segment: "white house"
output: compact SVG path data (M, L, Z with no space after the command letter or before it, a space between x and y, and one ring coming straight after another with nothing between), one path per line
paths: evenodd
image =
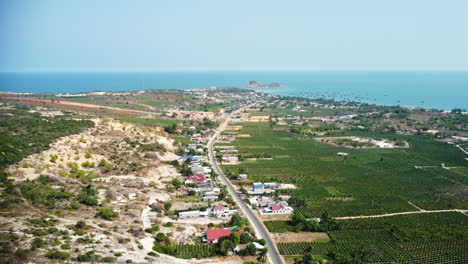
M206 196L202 197L202 201L207 202L213 202L217 200L218 200L218 196L214 195L212 196Z
M188 218L193 218L200 217L200 211L198 210L194 211L189 211L179 212L179 218L183 219Z
M282 202L278 203L280 204L277 204L264 208L258 210L260 214L260 215L264 216L271 215L288 214L292 214L293 212L293 208L289 206Z
M239 174L239 179L242 180L246 180L248 177L248 175L246 174Z
M215 215L217 217L221 217L226 210L225 207L224 207L220 205L216 205L211 208L211 214Z
M246 248L248 244L244 244L246 245L237 245L234 249L233 251L237 253L241 250L242 250ZM256 247L257 251L259 251L265 248L266 247L256 242L250 242Z

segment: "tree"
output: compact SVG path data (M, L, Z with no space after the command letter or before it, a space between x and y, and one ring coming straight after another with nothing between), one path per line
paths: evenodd
M179 189L182 185L182 183L180 179L176 178L173 180L172 181L172 185L177 189Z
M119 215L118 214L118 213L113 211L113 209L109 208L100 208L102 209L98 209L96 215L98 217L100 217L107 220L112 220Z
M268 250L268 248L264 247L266 248L263 248L260 252L260 254L258 258L257 258L260 263L265 263L266 261Z
M164 209L167 211L169 211L172 206L172 203L170 202L166 202L164 205Z
M224 239L221 240L223 241L218 242L219 247L218 249L220 253L220 254L225 255L235 247L234 243L228 238Z
M236 214L234 214L231 218L229 222L228 223L229 226L236 226L241 227L243 226L245 221L244 220L242 217Z
M176 133L177 129L177 124L171 124L173 125L169 125L164 127L164 131L170 134L172 134Z
M240 242L240 236L236 233L232 233L231 232L230 237L236 247Z
M262 238L263 239L259 239L258 242L260 244L264 246L266 245L266 240Z
M166 235L163 233L158 233L155 238L156 242L160 242L158 243L165 241L166 239Z
M242 244L246 244L250 242L252 242L252 238L250 234L248 233L242 233L240 236L240 243Z
M305 216L300 213L296 212L295 211L292 217L292 221L294 225L296 225L306 222L306 220Z

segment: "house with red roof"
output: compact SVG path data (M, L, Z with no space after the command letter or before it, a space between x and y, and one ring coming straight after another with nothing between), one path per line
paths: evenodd
M218 243L219 239L223 237L229 237L233 231L229 228L226 228L222 229L210 229L205 232L202 238L202 242L205 243ZM241 236L242 232L233 232Z
M212 214L218 217L221 217L223 214L227 209L223 206L219 205L215 205L210 209L211 213Z
M201 174L193 174L189 176L185 179L185 184L200 183L205 182L205 176Z
M292 214L293 212L293 208L288 205L287 202L282 201L278 201L276 204L268 206L269 207L259 209L258 212L259 210L260 215L269 215L288 214Z

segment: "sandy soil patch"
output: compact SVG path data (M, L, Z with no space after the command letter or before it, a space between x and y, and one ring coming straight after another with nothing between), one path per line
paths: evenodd
M379 139L367 138L352 136L348 136L344 137L327 137L315 138L316 141L329 144L350 148L385 148L389 149L396 148L408 148L409 146L408 142L404 141L393 140L385 139Z
M283 183L279 184L279 185L278 189L297 189L297 188L294 184L290 184Z
M283 220L289 220L291 219L291 215L286 215L288 214L282 215L270 215L264 216L266 215L261 216L256 209L255 211L254 209L254 214L255 214L263 221Z
M228 126L227 125L226 130L233 131L238 131L242 129L244 127L242 126Z
M283 233L273 233L272 235L276 242L309 242L319 240L324 240L329 239L328 235L324 232L287 232Z
M252 116L248 118L248 122L269 122L269 116Z
M356 199L353 197L325 197L326 200L341 201L352 201Z

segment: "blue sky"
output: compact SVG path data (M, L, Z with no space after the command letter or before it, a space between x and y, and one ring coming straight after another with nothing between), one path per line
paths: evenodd
M61 0L0 0L0 71L215 71L348 70L468 70L468 0L394 0L390 1L358 0L301 1L249 0L228 1L216 0L140 0L136 1L96 0L65 1Z

